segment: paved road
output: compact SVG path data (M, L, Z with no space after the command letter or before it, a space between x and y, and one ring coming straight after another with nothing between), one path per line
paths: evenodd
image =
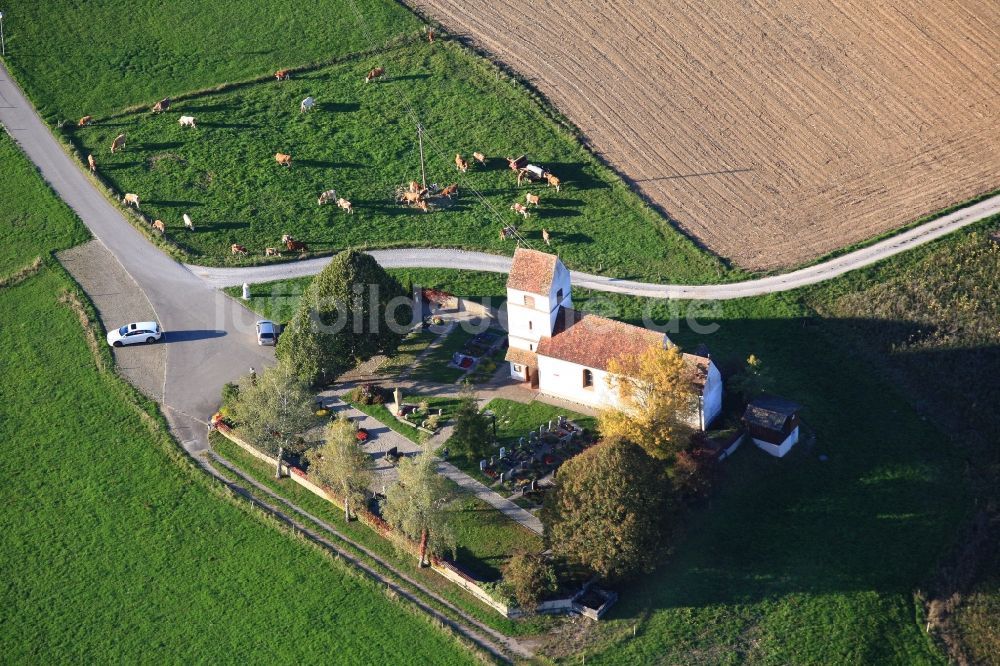
M1000 194L866 247L820 263L788 273L735 283L715 285L683 285L646 283L607 277L572 271L573 285L595 290L649 297L684 299L725 300L785 291L825 281L866 266L926 243L1000 212ZM369 252L385 268L448 268L506 273L510 270L511 257L454 249L415 248L409 249L374 250ZM331 258L318 258L289 263L256 267L234 268L219 268L188 265L190 271L214 287L234 286L244 283L260 283L312 275L319 272Z
M185 266L168 257L129 224L116 207L109 203L56 141L4 67L0 64L0 121L62 199L70 205L98 240L105 245L143 290L165 331L166 365L162 406L175 434L189 452L198 455L207 447L205 422L219 402L221 384L245 374L251 365L259 369L274 361L271 349L257 347L253 334L255 315L192 274Z

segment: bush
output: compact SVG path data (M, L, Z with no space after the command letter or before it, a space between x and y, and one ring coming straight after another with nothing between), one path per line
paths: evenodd
M555 593L558 589L558 581L555 569L542 555L525 551L519 551L512 556L505 566L503 572L503 580L510 589L520 608L527 612L533 612L537 607L539 602L547 595Z
M238 398L239 394L239 388L237 384L230 382L226 382L223 387L221 395L222 399L222 404L224 408L230 408Z

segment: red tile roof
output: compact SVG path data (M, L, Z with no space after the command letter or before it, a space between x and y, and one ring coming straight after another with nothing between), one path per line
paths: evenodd
M555 255L524 248L516 248L512 265L506 287L526 292L546 296L550 293L558 259Z
M665 338L664 334L596 315L584 313L565 307L560 309L552 338L542 338L537 345L537 354L578 364L587 367L607 370L609 361L622 355L642 353L651 346L663 346Z
M512 347L507 350L505 357L505 360L518 364L537 368L537 353L526 350Z

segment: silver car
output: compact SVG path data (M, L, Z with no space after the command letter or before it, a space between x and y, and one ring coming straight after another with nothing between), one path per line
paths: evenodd
M261 320L256 322L256 332L258 345L268 345L272 346L276 344L277 332L277 328L274 323L268 320Z

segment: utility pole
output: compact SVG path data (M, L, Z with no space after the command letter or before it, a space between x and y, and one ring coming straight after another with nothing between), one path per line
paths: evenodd
M5 56L5 44L3 34L3 14L4 13L0 12L0 55Z
M418 122L417 127L418 140L419 144L420 162L422 185L423 189L427 189L427 184L425 171L424 156L422 138L424 130L422 124Z

